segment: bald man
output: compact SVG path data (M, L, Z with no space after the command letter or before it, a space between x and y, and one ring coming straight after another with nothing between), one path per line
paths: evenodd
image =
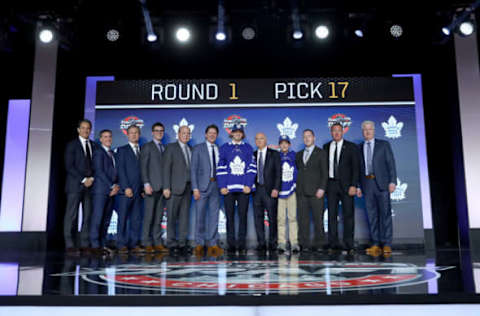
M266 135L263 133L257 133L255 137L255 142L258 149L253 153L256 159L257 169L257 176L255 182L256 190L253 198L255 226L258 244L256 251L260 252L264 252L268 249L269 253L275 251L277 247L277 207L278 195L281 188L281 160L279 152L268 148ZM265 209L268 214L269 235L268 238L268 248L266 243L264 213Z

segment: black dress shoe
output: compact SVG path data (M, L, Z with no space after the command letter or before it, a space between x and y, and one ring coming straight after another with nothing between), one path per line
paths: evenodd
M227 249L227 253L231 255L235 255L236 253L236 248L234 247L230 247Z
M268 250L270 252L276 252L277 250L277 246L273 244L271 245L269 245Z
M259 245L254 249L258 252L266 252L267 249L265 245Z
M356 249L354 248L347 248L346 251L347 251L347 255L355 255L356 251Z
M305 253L309 253L311 252L311 248L307 247L303 247L302 245L301 250L301 252Z
M244 255L248 252L247 251L245 247L239 247L239 250L238 248L239 255Z

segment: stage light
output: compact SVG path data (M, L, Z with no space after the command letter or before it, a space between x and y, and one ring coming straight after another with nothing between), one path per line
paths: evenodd
M294 31L292 35L295 40L299 40L303 38L303 32L298 30L296 31Z
M176 32L176 37L179 42L183 43L188 42L191 36L189 29L188 29L184 27L180 27Z
M475 29L473 22L469 21L463 21L459 26L459 30L461 35L466 36L472 35Z
M449 28L447 27L443 27L442 29L442 33L447 36L450 35L451 32Z
M227 40L226 39L226 34L223 32L219 32L221 31L217 32L215 36L216 40L221 41Z
M255 38L256 34L255 29L251 27L245 27L242 31L242 37L246 40L251 40Z
M394 38L398 38L402 36L403 34L403 27L401 25L395 24L390 27L390 33Z
M106 34L106 37L110 42L114 42L118 40L120 36L120 32L118 30L114 29L110 29Z
M42 29L39 33L39 38L41 42L46 44L52 42L54 38L54 34L52 30L50 29Z
M153 42L157 41L157 35L156 35L152 33L153 34L149 34L147 37L147 39L149 42Z
M327 26L323 25L320 25L316 27L315 32L316 37L320 39L324 39L328 37L329 35L329 30Z
M364 36L363 30L359 29L356 29L354 32L355 35L360 38L363 38Z

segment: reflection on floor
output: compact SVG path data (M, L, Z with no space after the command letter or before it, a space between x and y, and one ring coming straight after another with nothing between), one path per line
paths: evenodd
M124 256L117 255L109 257L88 256L70 257L60 253L34 254L0 255L0 295L126 295L206 295L210 296L239 295L297 295L316 293L320 295L420 294L431 294L468 291L469 286L465 284L465 275L457 252L452 251L430 255L416 251L395 252L389 257L373 257L362 254L351 256L345 254L327 255L323 254L291 256L281 255L259 256L251 250L246 256L228 256L204 258L162 255ZM470 270L470 275L473 279L474 273Z

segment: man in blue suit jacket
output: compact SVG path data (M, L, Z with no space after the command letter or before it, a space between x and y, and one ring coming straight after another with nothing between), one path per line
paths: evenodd
M219 189L216 178L216 169L219 159L219 151L218 147L215 143L219 131L217 125L209 125L205 131L206 142L197 145L193 148L191 164L191 180L196 209L195 247L194 254L198 256L203 256L206 246L208 256L216 256L220 255L224 252L218 245L218 225L220 201Z
M90 226L90 241L94 253L101 255L110 252L106 247L106 240L107 232L114 206L114 197L118 192L120 187L117 183L117 163L114 152L111 148L112 142L112 130L105 129L101 131L99 140L101 144L93 154L93 168L95 179L93 186L93 211Z
M117 154L118 160L118 177L120 188L119 201L117 239L117 247L120 253L128 253L129 248L134 252L143 252L143 248L138 245L141 238L142 224L142 211L143 203L142 196L143 186L141 178L140 159L140 148L139 144L140 132L140 128L135 125L130 125L127 130L128 144L118 148ZM127 224L129 221L129 230L127 230Z
M361 198L363 191L369 224L372 246L367 249L367 253L377 256L382 253L389 255L391 253L392 237L393 233L390 194L395 191L397 175L394 156L390 145L387 141L374 138L375 134L375 126L373 121L364 121L362 124L362 132L364 137L364 141L360 146L361 159L360 160L360 181L361 189L358 189L357 195Z
M89 245L89 225L92 206L91 205L91 187L94 181L92 163L92 154L95 150L96 146L94 142L89 139L92 124L89 120L84 119L79 122L77 130L78 137L67 144L65 151L65 166L67 174L66 178L65 189L67 196L67 202L64 220L64 235L66 251L72 254L77 254L78 251L74 241L78 218L78 211L80 203L82 204L82 221L79 246L81 250L87 252L90 250Z

